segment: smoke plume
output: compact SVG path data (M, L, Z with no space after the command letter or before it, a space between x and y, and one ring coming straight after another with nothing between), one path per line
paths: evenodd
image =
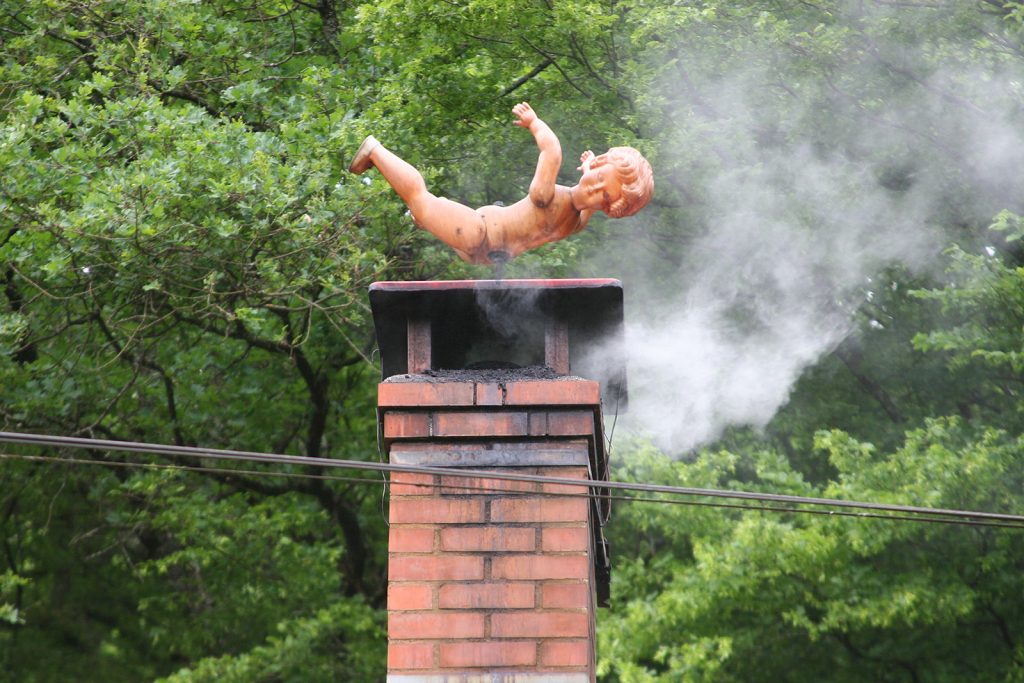
M690 74L685 83L666 76L665 92L684 94L674 103L667 144L655 160L663 191L685 208L674 211L691 225L664 229L665 210L647 209L625 226L605 224L610 248L590 270L620 277L625 284L630 408L624 424L648 434L665 449L678 454L715 439L730 425L764 426L787 400L799 375L856 330L856 308L870 294L872 278L888 265L899 264L913 272L939 268L939 256L950 240L981 239L980 235L949 235L950 224L982 225L1002 208L1020 209L1024 143L1020 73L983 73L962 62L928 72L927 81L889 84L890 98L877 111L865 113L855 98L824 101L817 96L781 98L782 106L765 107L765 90L778 74L761 67L701 81L695 88ZM828 74L838 84L881 77L862 63ZM751 63L775 65L788 58L786 54L760 55ZM827 89L810 74L801 91Z

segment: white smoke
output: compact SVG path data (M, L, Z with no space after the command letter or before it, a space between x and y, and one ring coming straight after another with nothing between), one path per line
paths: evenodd
M730 114L716 121L718 139L740 141L727 151L735 157L714 172L690 180L682 201L699 201L699 225L690 233L675 271L646 261L659 259L656 250L626 252L613 247L591 271L622 277L627 294L627 343L630 407L624 424L647 433L667 451L679 453L713 440L731 425L764 426L786 402L799 375L854 331L857 305L863 301L872 276L896 262L913 271L934 267L948 240L934 219L956 204L972 218L994 215L1020 187L1024 150L1019 73L973 79L963 73L932 75L936 82L910 88L876 116L859 119L852 134L850 120L836 121L836 137L845 141L829 150L798 140L789 129L785 145L756 143L760 104L742 94L762 76L745 72L721 79L720 87L702 90L704 109ZM975 101L1003 103L1005 115L948 102L948 85L958 79L973 82ZM651 245L645 233L658 232L656 211L638 214L624 242ZM694 116L679 114L678 140L691 140ZM826 117L808 116L795 102L792 118L828 125ZM896 167L901 185L887 183L882 159ZM676 157L691 160L693 151L679 147ZM960 188L961 196L949 197L950 188ZM610 240L620 228L607 225Z

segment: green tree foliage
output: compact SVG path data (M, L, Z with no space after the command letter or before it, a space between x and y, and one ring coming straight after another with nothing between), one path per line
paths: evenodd
M702 155L691 125L679 128L696 150L688 168L736 166L735 150L763 160L765 150L811 139L821 152L871 170L856 196L862 203L873 185L907 198L927 174L947 198L926 219L943 226L946 272L885 268L849 293L859 327L801 377L788 403L761 434L732 429L717 446L672 463L643 442L620 448L618 477L634 480L1021 514L1020 369L1020 175L1007 167L984 182L985 166L954 153L948 143L1002 106L971 82L970 73L1021 74L1020 4L954 3L942 10L896 9L897 3L802 3L800 8L780 9L761 3L682 9L703 40L732 43L737 59L760 55L758 102L746 150L723 137L714 156ZM616 556L612 606L600 619L600 674L606 681L1019 681L1023 675L1020 531L804 514L749 512L637 503L617 506L612 529ZM666 111L677 112L673 94L699 104L698 94L711 92L720 71L689 62L686 94L665 93ZM738 130L722 123L732 114L697 107L708 132ZM938 128L910 127L912 134L889 136L884 131L908 126L907 111ZM1010 116L997 125L1024 126L1019 104L1010 104ZM925 112L941 104L949 115L934 119ZM718 54L713 51L688 50L685 57ZM988 20L985 33L965 28Z
M365 289L391 268L404 238L374 209L361 185L340 182L343 153L356 139L357 96L367 85L361 51L346 46L333 4L142 2L4 4L3 117L0 272L4 282L0 411L7 429L356 458L374 457L372 381ZM377 490L316 479L270 479L254 474L167 475L42 469L18 464L4 469L5 621L3 668L21 680L58 680L90 668L111 680L148 678L212 657L251 656L195 669L205 673L257 666L287 674L301 656L324 681L340 674L371 678L383 670L380 614L382 553ZM351 69L338 69L343 52Z
M753 512L727 513L717 509L633 504L617 508L618 524L627 531L617 536L616 595L600 631L601 669L606 681L747 681L756 680L905 681L974 681L1019 680L1024 670L1018 634L1024 617L1018 596L1022 588L1020 531L839 516ZM1020 438L996 429L973 430L957 418L933 420L908 433L902 448L886 454L839 431L819 432L815 446L837 472L832 480L819 486L802 477L783 456L768 450L753 453L707 452L691 463L669 463L644 448L634 453L621 476L693 486L739 489L954 509L1019 510L1024 473Z
M617 477L646 481L1022 513L1021 427L1024 153L1013 148L1024 129L1024 4L1015 0L949 2L709 0L683 2L339 0L9 0L0 4L0 420L2 429L345 458L375 458L374 353L365 294L374 279L486 277L413 228L400 202L374 173L356 178L343 172L353 148L370 132L421 168L434 192L478 206L525 195L537 152L508 116L512 103L528 99L561 136L566 183L578 153L614 144L637 145L657 169L658 195L635 221L594 221L584 234L516 259L511 274L624 276L632 315L657 315L686 304L669 295L703 266L744 245L702 242L745 221L766 231L786 224L794 253L815 242L832 245L804 285L815 305L855 322L797 382L786 405L761 432L735 427L701 451L665 455L640 437L616 444ZM4 458L0 464L0 669L11 680L224 680L379 680L384 671L384 528L379 487L279 468L135 469L142 456L7 448L6 453L67 457L63 466ZM636 503L617 506L613 520L613 605L599 617L600 674L606 681L1019 681L1024 679L1021 532L1000 529ZM756 267L780 255L765 252L728 271L770 295L782 286ZM766 326L754 302L737 298L727 310L735 331ZM892 262L908 251L878 247L928 226L913 250L931 265Z

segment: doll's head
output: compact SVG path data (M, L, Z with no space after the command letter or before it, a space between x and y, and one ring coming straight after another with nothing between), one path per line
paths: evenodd
M634 215L647 204L653 194L654 187L653 172L649 163L636 148L624 146L611 148L593 161L612 166L621 187L621 195L604 211L609 217L618 218Z

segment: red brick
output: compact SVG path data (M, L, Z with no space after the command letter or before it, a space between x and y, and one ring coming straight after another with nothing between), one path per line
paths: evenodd
M580 612L501 612L491 615L491 638L585 638L589 637L590 619L588 614Z
M548 434L547 412L530 412L529 416L528 435L536 437L545 436Z
M552 469L543 473L546 476L567 479L578 479L584 481L580 483L589 483L589 474L585 468L562 468ZM544 493L577 495L588 493L588 487L574 484L556 484L546 483L541 485L541 489Z
M431 495L436 493L435 480L433 475L416 474L412 473L393 472L391 475L390 486L390 492L392 496L411 495Z
M593 411L549 412L535 411L529 413L529 427L528 432L530 436L591 436L598 431L594 427L594 415Z
M378 407L385 408L396 406L409 407L434 406L473 405L474 399L474 384L457 382L445 383L418 382L400 383L390 382L378 384Z
M383 420L384 426L383 430L385 438L429 437L431 433L431 414L426 412L412 412L386 411Z
M590 533L586 527L547 527L542 530L541 543L541 549L545 552L587 552L590 547Z
M504 390L500 384L492 383L479 383L475 385L475 399L476 405L485 406L498 406L502 405L504 397Z
M535 665L537 658L537 643L519 641L517 642L473 642L441 643L439 653L439 663L441 668L479 668L525 666Z
M595 433L595 422L593 413L589 411L568 411L564 412L548 412L547 417L547 435L555 436L588 435Z
M539 499L531 497L498 499L491 502L491 522L579 522L588 520L587 498L557 498Z
M539 488L538 484L531 482L501 479L454 476L442 476L440 494L445 495L464 495L478 493L488 493L505 492L528 493L536 492ZM516 468L515 473L527 473Z
M558 496L563 496L568 499L574 497L582 497L590 493L593 487L590 480L585 480L577 484L560 484L546 483L542 484L542 492L546 494Z
M433 586L419 583L401 583L391 582L388 587L387 600L388 609L394 611L420 610L431 609L433 605Z
M588 667L591 654L591 648L588 640L546 640L540 644L540 665L553 668L560 667Z
M438 442L426 440L418 440L413 442L406 442L396 441L391 444L389 450L392 462L401 461L403 457L411 456L415 457L425 454L429 455L450 453L453 447L452 442ZM466 447L460 445L460 450Z
M589 584L580 582L573 583L543 583L541 590L541 606L545 608L576 609L587 609L591 607L591 594Z
M568 323L564 320L549 320L545 327L545 365L551 368L556 372L564 375L570 373L569 334Z
M390 501L389 519L391 524L414 523L478 523L484 521L484 499L469 499L429 498L429 499L403 498Z
M445 551L503 551L507 552L518 551L534 551L536 547L536 530L532 528L520 527L501 527L489 526L487 527L453 527L443 528L440 533L441 549Z
M484 637L484 617L483 613L435 612L428 613L408 612L391 612L388 616L388 637L395 640L480 638Z
M531 582L515 583L502 582L502 583L471 584L453 583L442 585L438 593L438 608L443 609L479 609L483 608L502 609L516 609L533 608L535 604L535 584Z
M432 364L432 343L431 324L429 320L422 317L417 317L414 312L407 320L407 369L409 373L414 374L422 373L430 369Z
M495 579L518 580L583 579L589 577L590 561L586 555L512 555L492 558L491 577Z
M411 527L392 525L389 530L389 553L424 553L433 551L435 531L435 527Z
M434 668L434 643L410 643L394 642L389 644L387 662L389 671L412 669L425 669Z
M389 581L443 581L466 580L482 580L484 575L484 561L482 556L464 555L422 555L400 556L391 555L389 559Z
M558 381L547 381L511 382L506 384L506 394L505 401L506 405L600 405L600 388L598 382L588 381L556 380Z
M588 479L588 470L584 467L564 466L566 467L553 467L545 468L542 473L550 476L571 479ZM585 444L582 440L574 443Z
M522 436L527 434L527 421L525 413L517 412L437 412L434 417L434 437L477 437L500 436Z

